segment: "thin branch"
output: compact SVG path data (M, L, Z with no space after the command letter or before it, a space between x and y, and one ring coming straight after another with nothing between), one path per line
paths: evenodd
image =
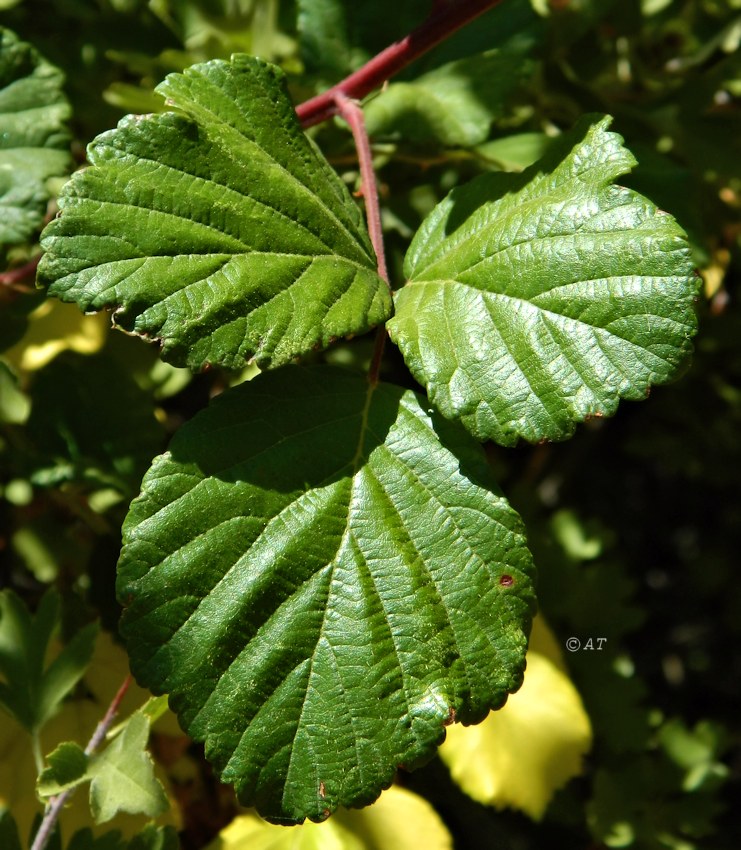
M369 234L377 259L379 275L388 283L388 274L386 266L378 194L370 144L361 107L341 92L336 92L334 96L338 113L350 127L357 152L361 178L361 192L364 199Z
M458 2L436 2L431 14L421 25L405 37L388 47L355 72L330 89L296 107L297 114L304 127L313 126L339 113L337 97L338 92L350 98L361 99L423 54L447 38L454 32L498 4L503 0L458 0Z
M30 850L44 850L51 836L57 821L64 807L76 788L71 788L51 799L35 837ZM128 675L111 702L103 718L99 723L85 748L85 753L90 756L100 745L111 726L123 699L132 681L132 677Z
M34 287L25 285L25 281L34 276L41 257L40 255L22 265L2 273L0 273L0 286L5 286L16 291L26 292Z
M347 123L351 130L357 152L361 178L361 190L365 205L368 229L372 245L376 254L378 275L389 285L389 281L386 263L377 186L369 138L366 129L362 110L358 103L350 99L340 91L336 91L334 97L337 112ZM370 383L374 386L378 383L380 368L386 337L385 327L381 326L377 331L374 349L368 375Z
M96 728L85 749L86 755L91 755L101 744L110 728L124 698L132 682L132 678L129 674L123 682L110 704L106 713Z

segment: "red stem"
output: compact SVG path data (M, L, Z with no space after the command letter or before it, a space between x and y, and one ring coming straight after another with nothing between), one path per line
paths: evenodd
M337 95L342 94L350 98L361 99L423 54L447 38L454 32L501 2L503 0L457 0L457 2L435 2L431 14L421 25L405 37L388 47L355 72L330 89L296 107L296 112L303 126L308 127L328 119L339 112Z
M378 274L388 283L388 276L385 258L378 193L369 138L366 129L362 109L355 101L351 100L339 90L334 96L338 114L347 122L352 133L358 156L361 178L361 192L364 199L369 234L377 259Z
M14 290L26 291L27 287L21 285L25 280L35 274L41 255L40 255L25 264L2 273L0 273L0 285L6 286Z
M350 99L342 91L336 91L334 97L337 112L348 124L352 133L357 152L361 176L361 191L364 199L368 229L372 245L376 254L378 275L389 285L386 263L377 186L369 138L366 129L362 110L358 103ZM373 354L368 375L369 381L373 387L378 384L381 362L387 334L383 325L377 331Z

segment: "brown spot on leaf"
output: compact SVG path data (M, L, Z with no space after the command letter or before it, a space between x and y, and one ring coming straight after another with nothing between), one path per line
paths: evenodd
M500 576L499 581L500 586L505 587L510 587L514 585L514 578L510 575L504 574Z
M447 726L451 725L456 722L456 711L454 707L450 705L448 712L448 717L444 720L443 725Z
M324 799L326 796L326 789L324 781L320 781L319 786L319 794L320 798Z

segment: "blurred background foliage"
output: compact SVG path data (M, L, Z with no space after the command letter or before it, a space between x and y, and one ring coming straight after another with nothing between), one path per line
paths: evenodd
M525 519L539 572L539 599L561 657L553 662L570 675L592 725L593 745L581 775L556 793L541 813L500 796L462 791L440 759L398 781L434 808L430 846L512 849L617 847L728 850L741 847L741 584L738 580L741 546L741 291L741 0L507 0L413 65L366 104L381 192L392 283L400 286L403 254L422 218L453 186L486 169L520 170L538 158L553 137L586 112L608 113L640 163L627 182L674 215L688 232L703 287L695 359L680 382L655 390L647 404L624 403L613 420L590 420L568 443L487 450L503 489ZM227 386L251 375L214 370L197 376L159 362L153 347L108 329L105 317L84 317L72 306L44 302L34 290L33 265L39 251L37 234L0 245L0 250L0 450L0 581L34 610L50 585L60 593L62 643L96 618L113 635L118 616L113 588L122 519L144 471L175 429ZM169 71L241 50L282 65L298 102L338 80L426 17L431 0L348 2L329 0L0 0L0 22L65 73L74 159L83 166L85 145L126 113L164 109L153 88ZM216 784L200 752L170 726L150 741L173 808L165 821L179 827L184 848L268 846L254 822L238 820L231 791ZM126 675L121 651L115 661L91 666L54 721L45 746L70 737L84 744L90 731L68 718L86 715L88 728L105 709L111 688L96 683L104 668ZM27 832L35 810L33 759L26 744L1 723L6 739L0 742L0 795ZM310 131L352 188L359 178L351 137L338 121ZM367 823L348 839L339 820L328 846L403 846ZM362 368L371 354L368 338L316 356ZM384 377L409 385L411 381L398 355L388 353ZM63 178L48 177L48 218ZM311 832L300 846L322 847L321 832ZM581 642L579 651L565 651L569 637Z

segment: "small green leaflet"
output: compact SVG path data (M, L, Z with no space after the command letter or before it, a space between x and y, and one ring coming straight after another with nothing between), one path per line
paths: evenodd
M323 819L339 806L368 805L391 781L399 763L411 767L430 757L452 719L477 723L521 684L527 632L534 605L531 560L520 519L498 492L481 449L459 424L442 418L414 393L386 383L374 388L361 376L326 366L306 368L290 366L227 391L178 431L168 452L155 460L126 519L117 590L126 608L121 626L136 679L157 693L166 693L187 734L202 742L224 781L235 783L240 800L276 823Z
M149 719L139 712L135 712L121 732L100 755L91 760L89 772L91 777L90 796L90 806L95 822L99 824L109 821L119 812L141 813L153 818L163 813L170 807L161 783L156 779L151 758L146 750L149 733Z
M155 777L152 760L146 750L150 726L149 719L140 711L136 711L124 724L122 730L100 755L88 755L75 742L63 742L47 758L48 765L38 779L37 790L42 799L46 799L90 781L89 803L95 822L99 824L110 821L119 811L156 817L166 811L169 804L162 785Z
M22 42L10 31L0 27L0 245L9 245L25 241L42 225L50 194L45 184L48 178L67 174L71 166L68 131L66 125L71 111L62 90L63 76L60 71L45 61L29 44Z
M252 356L261 367L278 366L342 336L361 333L386 320L393 310L388 287L377 274L375 257L359 210L342 181L302 131L286 91L283 73L273 65L239 54L229 62L216 60L171 75L157 88L176 112L123 118L117 129L97 137L88 150L91 167L73 176L60 197L61 216L45 230L39 276L51 295L76 303L85 311L114 308L114 322L125 330L162 343L163 358L198 370L212 363L238 369Z
M693 304L697 286L684 234L673 218L633 191L610 184L636 164L619 136L606 130L611 119L588 117L553 143L543 158L521 174L486 174L453 191L424 221L405 258L406 284L396 296L396 314L387 327L409 367L444 416L460 419L474 436L512 446L521 437L529 441L562 440L573 434L576 421L615 413L620 398L644 399L651 385L672 379L690 351L696 324Z
M46 756L47 765L37 779L37 793L44 801L77 786L90 778L88 773L89 757L79 744L71 741L64 741L56 749Z

